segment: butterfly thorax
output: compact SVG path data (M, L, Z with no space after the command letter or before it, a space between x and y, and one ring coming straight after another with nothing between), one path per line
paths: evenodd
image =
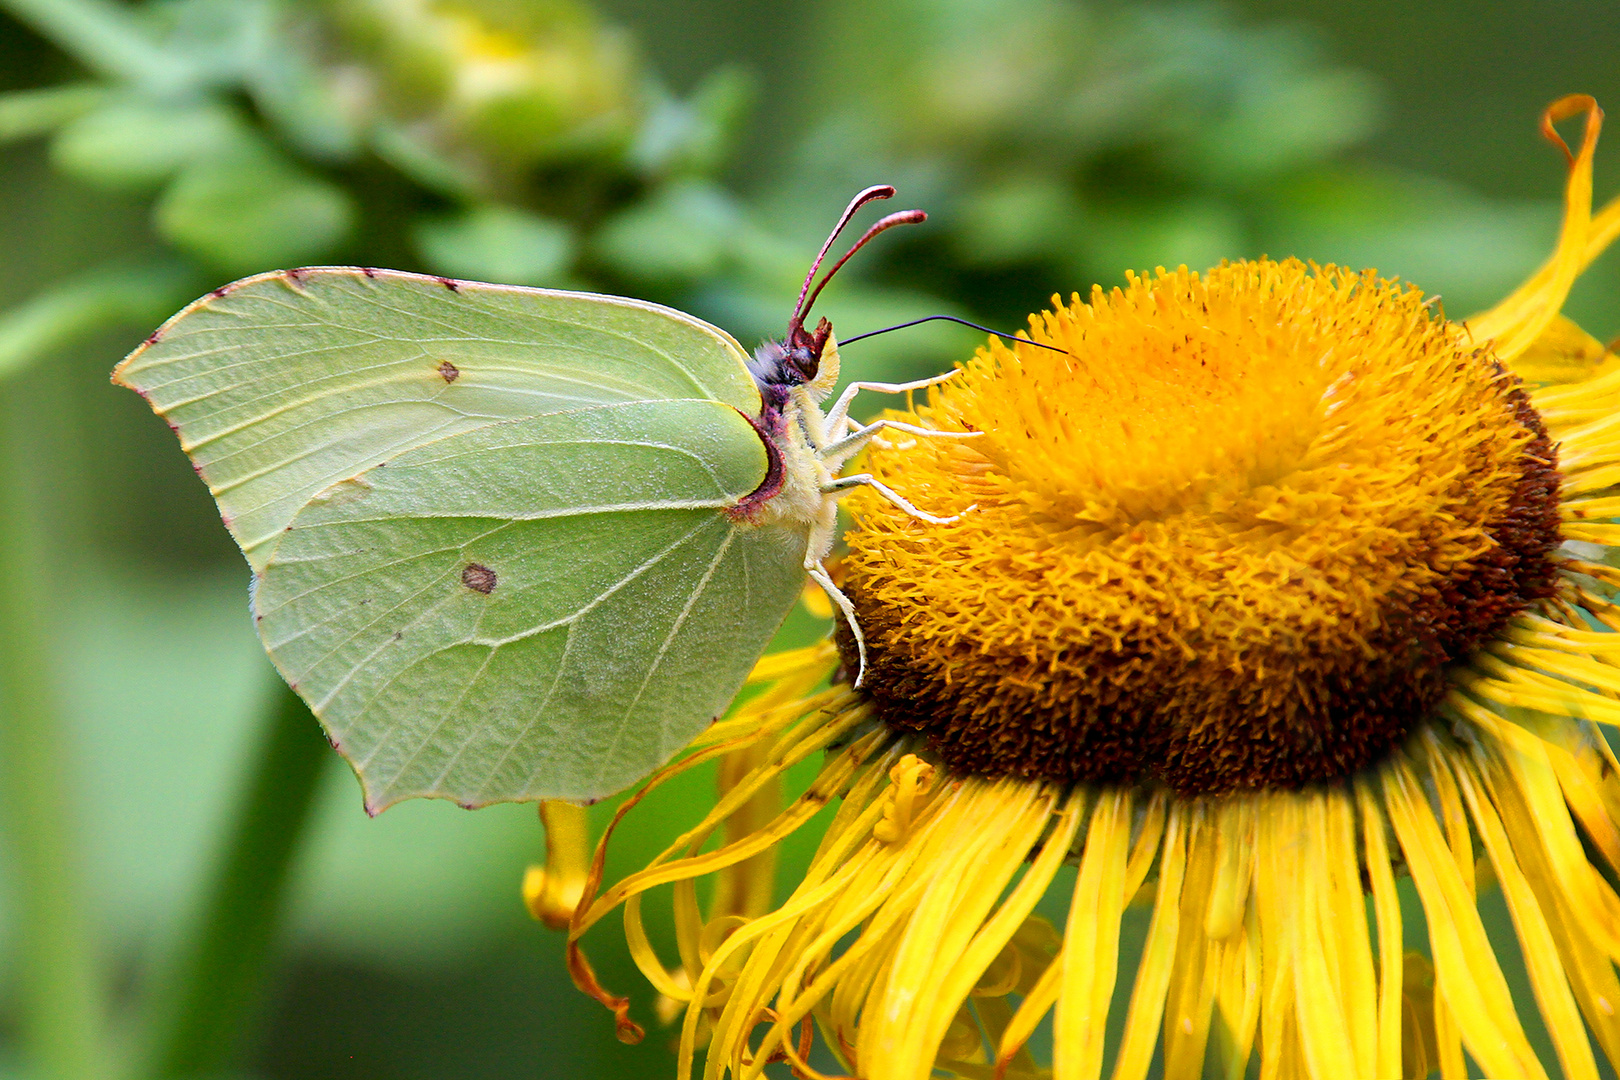
M837 383L839 360L829 321L822 319L813 333L793 324L785 340L763 342L747 362L761 396L761 413L752 419L766 446L768 458L767 476L759 487L727 512L735 520L760 525L784 521L811 523L827 515L826 504L819 486L830 477L815 454L825 435L820 403Z

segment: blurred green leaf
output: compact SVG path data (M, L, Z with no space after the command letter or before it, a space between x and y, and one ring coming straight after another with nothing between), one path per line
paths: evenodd
M1262 246L1274 257L1295 256L1398 276L1442 297L1448 315L1459 319L1491 305L1516 287L1553 249L1560 208L1554 203L1504 203L1487 200L1449 184L1399 172L1368 169L1345 169L1297 178L1270 193L1259 229Z
M485 205L469 208L450 215L420 219L414 227L414 241L426 264L438 273L466 279L539 286L564 284L575 251L572 231L560 222L510 207Z
M276 152L255 141L225 156L195 162L185 168L160 198L155 209L156 226L165 239L223 271L237 275L314 260L333 249L350 232L356 212L346 191L301 169Z
M486 185L473 171L442 153L402 126L380 121L370 132L371 147L378 156L409 179L427 190L452 199L469 199L483 192Z
M1200 270L1224 260L1251 254L1244 224L1234 207L1214 198L1195 198L1172 202L1128 203L1094 211L1083 234L1084 247L1076 250L1071 262L1071 277L1062 291L1087 291L1093 282L1085 279L1092 268L1109 268L1098 283L1113 285L1127 269L1146 272L1160 266L1172 269L1182 264Z
M1202 128L1189 146L1195 169L1208 170L1214 179L1240 182L1309 164L1364 140L1376 130L1381 113L1376 85L1364 73L1341 70L1302 73L1278 86L1245 87L1230 114Z
M157 261L135 268L104 269L59 282L0 315L0 378L16 373L89 332L118 322L142 326L155 324L195 292L195 272L175 263Z
M489 184L526 166L615 158L631 138L641 106L637 56L625 31L601 19L591 5L570 0L518 3L507 0L446 0L432 4L399 0L333 0L326 7L337 30L333 45L352 62L351 74L363 82L375 105L379 120L409 133L413 142L457 163Z
M990 183L968 194L963 200L956 225L955 247L959 258L968 266L1013 263L1070 254L1080 227L1080 211L1073 192L1056 178L1037 174L1017 176Z
M718 273L727 265L748 225L734 197L715 184L696 180L673 183L655 192L649 199L620 213L602 226L596 238L595 254L616 271L635 280L661 282L689 281Z
M304 858L309 820L324 769L330 765L330 750L313 715L293 691L267 672L275 688L259 726L248 769L239 784L233 812L216 840L210 887L149 997L146 1054L137 1075L153 1080L220 1075L240 1061L250 1033L255 1032L267 985L268 966L279 942L291 874Z
M110 188L155 188L191 162L224 154L250 137L230 110L216 103L204 101L181 104L140 99L123 99L84 115L60 130L52 145L52 162L64 172L98 186Z
M648 175L694 174L701 176L713 175L727 163L755 97L754 79L748 71L729 65L710 73L689 98L679 99L663 94L656 97L627 155L632 165Z
M360 150L369 102L333 67L320 40L321 26L308 5L269 2L256 5L260 16L246 24L241 77L249 95L273 127L284 134L299 151L321 161L351 161Z
M312 847L294 907L302 936L318 938L327 952L367 959L390 969L452 963L502 926L519 929L529 920L519 890L523 868L543 855L543 838L533 805L500 805L469 813L440 800L415 800L394 806L374 819L364 813L356 780L345 770L334 770L323 795L323 804L311 828Z
M100 103L107 93L106 88L88 82L40 89L15 91L0 95L0 143L19 140L47 133L79 117Z

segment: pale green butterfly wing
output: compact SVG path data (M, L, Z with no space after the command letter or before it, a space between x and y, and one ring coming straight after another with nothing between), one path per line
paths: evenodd
M713 399L756 414L761 400L734 339L700 320L668 308L624 298L458 281L383 270L317 268L260 275L217 290L177 314L118 367L114 379L140 392L168 420L219 504L223 519L255 569L263 568L288 522L318 491L430 440L505 420L615 402L675 399Z
M671 401L608 406L505 423L437 440L341 484L298 514L260 579L253 606L265 644L285 676L319 711L335 744L357 767L373 810L416 795L448 797L468 805L536 798L593 799L621 789L661 765L724 710L802 588L803 531L732 523L721 511L755 488L766 469L764 448L748 421L729 406L711 402Z
M176 430L256 572L255 614L268 650L357 770L373 810L413 795L438 795L471 805L510 799L600 797L626 786L664 761L723 710L801 589L805 537L789 529L735 523L723 512L766 479L766 448L747 418L761 402L735 340L699 320L664 307L613 297L461 282L386 271L331 268L265 274L219 290L182 311L119 366L114 378L142 393Z

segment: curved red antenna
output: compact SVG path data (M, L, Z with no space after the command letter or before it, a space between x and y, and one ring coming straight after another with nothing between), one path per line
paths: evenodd
M927 214L919 209L891 213L874 223L838 262L834 264L809 296L808 302L803 302L803 313L796 309L792 325L800 325L822 290L842 266L863 246L873 238L888 229L898 225L920 223L927 220Z
M893 197L897 190L891 185L874 185L859 192L851 201L822 246L807 274L790 320L790 325L801 324L805 300L813 280L826 254L854 214L868 202Z
M856 212L868 202L891 197L897 192L893 185L872 185L861 191L852 199L815 258L802 286L798 299L789 321L789 339L802 329L804 320L823 288L856 251L878 234L896 225L918 223L926 220L926 214L920 210L909 210L888 215L871 226L843 257L838 260L812 292L811 286L828 251Z

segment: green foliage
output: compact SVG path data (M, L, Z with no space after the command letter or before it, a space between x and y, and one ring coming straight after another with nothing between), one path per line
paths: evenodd
M248 142L228 153L195 161L183 167L156 204L154 222L158 233L179 249L233 277L268 265L296 265L314 260L335 249L352 229L356 211L346 191L296 166L262 145Z
M1380 205L1356 225L1363 242L1345 245L1344 206L1298 192L1357 189L1370 178L1341 156L1378 127L1382 97L1366 75L1331 65L1309 37L1276 27L1243 25L1222 9L1207 6L1085 5L1046 0L959 0L947 5L911 0L875 7L851 1L828 6L813 94L823 107L780 182L779 205L797 214L815 192L875 174L895 179L934 216L926 240L914 239L936 290L988 318L1016 320L1049 297L1120 281L1123 272L1267 254L1372 265L1456 294L1462 310L1489 302L1539 258L1547 243L1524 214L1387 171L1370 179ZM1482 263L1474 252L1450 243L1459 214L1498 243L1498 255Z
M104 98L104 89L91 85L69 85L0 94L0 144L46 134L91 109Z
M58 282L0 316L0 380L39 357L49 355L85 333L115 321L136 324L159 320L180 301L197 290L194 276L186 266L170 260L154 260L142 266L119 268L109 267Z
M748 99L748 78L721 70L683 100L645 73L629 37L578 0L519 3L496 0L336 0L313 7L274 0L190 0L132 10L78 0L57 4L12 0L19 12L102 75L102 81L0 97L0 139L51 133L51 162L65 174L102 189L152 196L153 231L202 280L324 260L364 262L383 232L395 264L461 276L534 284L585 283L599 287L663 276L672 248L580 266L579 252L597 250L588 234L623 210L691 201L680 193L727 165ZM732 194L710 186L724 213L740 214Z
M556 287L566 285L575 255L575 243L572 231L565 223L525 211L491 204L474 206L439 217L425 216L416 221L412 239L429 268L444 275L471 280L492 281L523 285Z
M52 162L66 174L100 187L148 192L158 190L184 167L221 156L252 138L234 111L215 101L199 101L181 104L135 99L114 99L66 124L52 140Z

